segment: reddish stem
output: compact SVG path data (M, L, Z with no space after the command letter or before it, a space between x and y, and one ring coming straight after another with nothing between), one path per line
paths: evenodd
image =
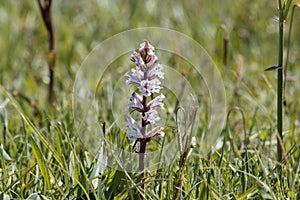
M55 72L55 46L54 29L52 24L51 11L51 6L52 0L44 0L44 4L41 3L41 0L37 0L43 19L45 25L49 35L49 49L48 60L50 77L49 90L49 95L48 100L51 105L53 105L55 100L54 86Z
M148 138L145 138L146 134L146 131L147 121L142 118L142 129L141 131L144 138L141 138L140 143L139 160L139 169L142 173L141 172L142 186L141 184L142 191L144 194L144 190L145 172L144 174L145 159L146 145L149 140ZM145 96L143 96L143 100L142 102L143 108L142 117L144 117L147 110L147 97ZM144 199L142 193L140 196L140 199Z

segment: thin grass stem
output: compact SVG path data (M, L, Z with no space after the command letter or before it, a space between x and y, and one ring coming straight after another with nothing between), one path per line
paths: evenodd
M278 0L279 8L279 24L278 29L279 33L278 44L278 65L277 82L277 131L282 141L283 137L282 132L283 120L283 73L282 69L283 61L283 40L284 18L283 14L284 10L282 6L281 0ZM282 160L282 153L279 141L277 144L277 160L280 161Z

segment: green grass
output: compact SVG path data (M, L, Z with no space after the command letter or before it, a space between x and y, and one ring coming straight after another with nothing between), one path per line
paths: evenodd
M175 155L171 162L162 168L146 173L146 199L172 199L179 176L179 170L182 170L182 195L184 199L300 199L300 134L299 121L300 71L297 67L300 60L299 50L300 40L299 12L295 12L294 23L291 40L288 76L297 80L287 82L286 99L287 103L283 111L283 139L288 165L277 161L276 132L276 104L277 80L275 73L263 72L266 68L277 64L278 45L277 1L242 1L218 0L196 2L180 1L141 1L121 0L112 2L108 1L61 1L53 1L52 9L55 28L57 61L56 66L56 106L52 109L47 102L47 92L49 80L47 64L48 42L47 34L36 1L7 2L0 7L0 133L0 199L6 198L21 199L42 197L52 199L135 199L139 195L141 183L139 173L133 173L111 167L102 168L105 154L101 153L101 145L93 147L83 141L73 120L72 93L76 74L83 60L98 43L122 31L134 28L147 26L166 27L186 34L200 43L208 52L220 70L226 91L227 110L236 106L240 107L244 112L248 144L247 153L243 147L244 129L240 113L234 112L230 115L229 124L221 133L219 147L204 155L199 152L201 148L198 143L182 169L179 169L180 154ZM106 121L107 140L116 142L120 147L129 150L129 143L124 133L116 126L110 110L102 106L98 119L99 127ZM198 127L194 134L198 135L206 131L209 120L209 92L203 89L199 110ZM163 145L175 137L176 127L173 113L168 113L169 124L165 127L166 137L158 143L153 140L149 146L149 151L156 149L166 150ZM96 93L100 105L105 105L117 78L112 77L111 82L104 85L106 93ZM167 63L183 74L189 72L188 64L184 61L176 62L174 58L170 58ZM128 56L124 55L111 66L133 67ZM223 37L229 37L227 66L223 66ZM285 23L284 38L286 42L291 11ZM167 105L174 108L176 100L171 94ZM191 83L194 83L194 75L190 73ZM122 67L115 77L123 73ZM114 74L112 68L107 74ZM132 41L137 45L142 41ZM164 55L158 51L159 56Z

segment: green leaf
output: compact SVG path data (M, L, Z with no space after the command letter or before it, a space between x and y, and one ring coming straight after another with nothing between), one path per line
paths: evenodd
M271 71L276 70L283 67L278 66L273 66L271 67L270 67L264 70L265 71Z
M238 198L238 200L242 200L247 199L249 195L250 195L257 190L257 185L255 185L250 188Z
M43 174L45 184L47 189L49 189L51 188L50 179L48 168L44 157L40 149L34 140L32 136L29 139L33 152L34 155L37 161L41 171L42 176Z
M78 180L79 174L79 170L77 164L75 162L75 158L74 153L72 150L70 153L69 171L72 181L73 185L76 185L76 180Z
M292 0L287 0L284 5L283 18L284 19L286 19L287 16L290 8L290 6L292 2Z

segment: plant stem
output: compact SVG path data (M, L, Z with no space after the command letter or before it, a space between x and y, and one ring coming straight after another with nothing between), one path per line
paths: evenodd
M277 84L278 82L277 89L277 131L282 141L283 137L282 132L283 120L283 72L282 68L283 64L283 27L284 19L283 12L284 10L281 3L281 0L278 0L279 10L279 31L278 50L278 77ZM282 153L279 142L277 142L277 160L280 162L282 159Z
M143 194L144 192L144 183L145 179L144 168L145 155L146 147L146 140L144 137L142 140L141 138L140 145L139 160L139 169L142 173L141 174L142 185L141 186Z
M147 122L142 118L142 129L141 131L144 138L143 137L140 141L139 161L139 171L143 172L141 174L142 185L141 183L142 192L143 194L142 194L140 195L140 199L144 199L143 195L144 193L145 192L144 187L145 175L144 170L145 154L146 150L147 138L145 138L147 130L146 129ZM142 104L144 109L144 112L142 112L142 117L144 117L146 111L147 103L147 97L145 96L143 96L143 100Z
M51 12L51 6L52 0L44 0L44 4L41 3L41 0L37 0L43 19L45 25L49 35L49 47L48 60L49 74L50 79L49 88L48 99L49 103L53 106L54 105L55 97L54 85L55 73L55 56L56 58L55 51L55 45L54 28L52 23Z
M146 148L146 138L142 138L140 141L140 145L139 158L139 170L142 171L144 170L144 160ZM143 126L142 128L142 132L145 132L146 128L146 126ZM142 175L144 174L143 172Z

